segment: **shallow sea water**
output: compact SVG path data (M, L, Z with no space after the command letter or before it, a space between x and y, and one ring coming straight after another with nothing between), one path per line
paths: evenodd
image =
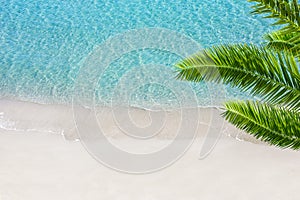
M203 48L222 43L232 43L241 42L258 44L262 42L262 35L271 30L268 21L263 19L259 16L250 16L251 4L246 1L222 0L194 0L174 1L166 0L148 1L144 0L100 1L77 0L67 1L55 0L51 1L41 0L30 1L24 0L9 0L0 2L0 97L42 103L69 104L72 100L76 78L83 64L89 56L107 40L133 29L158 28L172 31L185 36L196 42ZM133 51L114 59L97 80L91 89L94 93L93 100L100 105L113 104L123 104L146 108L153 106L177 106L182 104L174 92L174 88L180 88L183 83L179 81L174 82L171 87L166 87L163 80L171 80L175 75L173 65L182 58L173 53L159 49L144 48ZM248 98L245 94L231 88L203 83L199 84L188 84L194 93L197 106L218 106L226 99L235 99ZM161 80L160 84L156 84L156 81L151 81L151 76ZM174 45L174 49L183 47ZM161 37L162 43L167 38ZM121 81L125 76L127 81ZM189 105L188 101L183 105ZM220 95L221 91L225 95Z

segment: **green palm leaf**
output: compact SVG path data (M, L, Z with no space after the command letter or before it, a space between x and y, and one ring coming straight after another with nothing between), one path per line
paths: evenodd
M251 7L254 9L252 13L255 14L267 14L264 18L273 18L278 21L272 25L279 25L283 26L279 31L270 34L266 36L269 41L268 47L275 47L275 49L284 50L288 49L292 51L295 56L300 57L300 23L299 6L297 0L248 0L248 1L258 3Z
M221 45L210 48L189 57L176 64L178 71L177 78L197 82L204 80L205 81L222 82L249 92L253 95L259 95L264 103L251 101L229 102L225 104L226 111L222 114L227 120L239 128L253 135L257 138L274 145L286 148L300 149L300 79L299 64L296 59L300 57L300 25L299 6L297 0L248 0L257 4L253 6L255 14L268 14L266 18L273 18L277 19L276 25L284 25L280 30L269 34L264 37L269 41L265 47L259 47L252 45L243 44L229 45Z
M298 56L299 57L300 56L299 54L300 54L300 40L295 41L292 40L297 34L296 33L287 33L287 34L284 34L279 31L277 31L270 33L264 36L265 39L268 40L268 42L266 46L268 48L276 50L276 51L288 51L291 52L294 56ZM298 34L300 36L300 34Z
M284 25L286 26L281 29L284 30L288 30L293 32L299 30L300 24L299 6L297 0L247 0L250 2L256 2L256 3L253 7L252 5L253 10L252 13L255 14L269 14L264 18L272 18L277 19L277 22L273 25Z
M246 101L248 102L229 102L225 104L226 110L223 114L226 120L227 120L241 129L244 130L257 138L276 146L285 147L283 148L289 147L295 149L300 149L300 113L295 111L285 109L267 104L263 104L258 102Z
M272 103L277 103L300 111L300 75L297 63L292 54L286 52L284 53L278 53L274 51L252 45L238 45L223 45L212 47L185 59L177 64L178 72L177 78L197 82L203 80L207 81L220 82L237 87L254 95L259 95L262 99Z

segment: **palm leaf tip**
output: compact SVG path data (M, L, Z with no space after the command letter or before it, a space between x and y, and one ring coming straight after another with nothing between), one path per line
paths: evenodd
M213 66L214 64L210 57L209 56L206 51L202 51L198 53L188 57L174 65L177 69L177 74L176 78L178 79L191 81L195 82L199 82L201 81L210 74L208 70L209 66ZM195 66L200 66L198 67Z
M285 109L264 103L250 101L244 102L229 102L225 104L226 111L222 114L226 119L237 127L247 132L257 138L270 144L284 148L300 149L300 113L295 111Z

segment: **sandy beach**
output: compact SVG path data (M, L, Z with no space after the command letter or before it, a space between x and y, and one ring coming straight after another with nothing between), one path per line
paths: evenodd
M171 199L263 199L299 199L299 193L300 163L299 152L271 147L241 133L226 123L222 129L226 128L217 141L214 132L219 130L213 121L220 122L218 109L200 109L198 133L196 138L192 145L182 157L170 166L153 173L137 175L118 172L103 165L93 158L78 140L78 136L72 126L71 114L63 106L43 105L2 100L1 105L1 115L2 125L7 122L5 127L0 128L0 200L7 200L64 199L80 200L85 199L115 199L131 199L156 199L160 200ZM103 111L101 116L107 116L101 124L111 142L121 148L134 152L147 152L159 149L173 140L173 132L176 127L171 126L178 118L178 112L167 112L166 117L165 129L157 136L147 142L143 141L137 142L122 135L113 123L109 109ZM141 125L148 122L149 112L134 108L131 112L132 119ZM204 159L199 159L201 150L206 140L218 142L210 153ZM210 128L210 135L206 134ZM240 141L236 137L247 141ZM13 124L13 120L19 121Z
M57 135L46 133L24 133L20 132L16 133L0 130L0 200L7 200L66 199L78 200L87 199L91 200L98 199L118 199L122 200L149 199L185 199L189 200L202 199L299 199L299 185L300 171L299 167L300 163L299 152L288 150L280 150L273 147L238 141L232 138L223 136L211 154L203 160L199 160L199 142L195 142L189 151L178 161L170 167L152 174L136 175L124 174L110 169L99 163L90 156L79 142L70 142Z

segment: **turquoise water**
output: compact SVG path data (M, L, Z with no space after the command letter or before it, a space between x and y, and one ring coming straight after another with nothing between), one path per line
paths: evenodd
M171 30L189 37L197 42L203 47L224 43L235 42L258 43L262 42L261 36L270 30L269 23L258 16L249 15L251 4L244 0L237 1L231 0L192 0L176 1L164 0L148 1L142 0L104 1L72 0L68 1L56 0L49 1L43 0L4 0L0 4L0 98L10 98L43 103L70 103L74 92L74 84L79 71L88 56L91 52L108 39L133 29L153 28L157 27ZM158 84L153 84L141 81L146 73L157 77L162 74L163 68L172 68L173 64L182 58L171 53L153 49L140 49L114 60L104 73L99 78L95 91L97 103L109 103L113 97L115 103L121 104L124 99L121 93L113 92L120 87L119 80L134 67L139 70L139 66L151 64L161 67L140 72L139 76L135 75L130 78L131 83L125 82L125 85L133 85L137 87L122 87L130 93L130 105L143 106L153 103L164 105L171 105L176 104L176 96L171 89ZM216 85L214 89L208 88L206 84L191 85L197 97L198 105L203 106L217 104L224 100L223 96L219 98L219 90L225 90ZM226 86L225 91L225 99L244 98L247 96ZM166 74L160 79L165 79L165 76L174 76L174 74ZM178 87L183 83L178 81Z

